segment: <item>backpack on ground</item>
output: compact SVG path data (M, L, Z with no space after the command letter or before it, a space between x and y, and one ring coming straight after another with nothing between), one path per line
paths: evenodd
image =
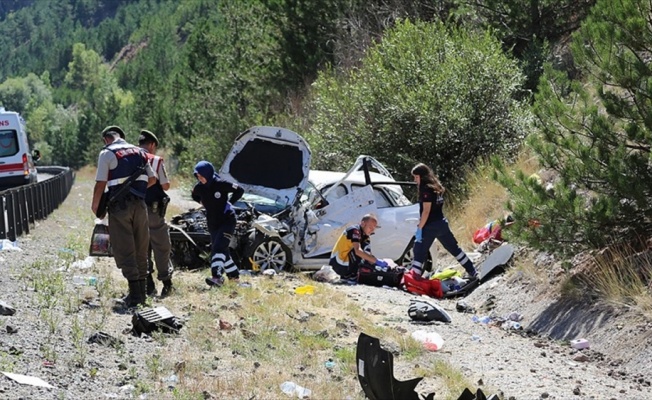
M379 267L372 265L364 264L359 267L357 281L359 284L363 284L380 287L382 286L395 287L399 287L404 274L404 267L389 268L385 270Z
M411 270L403 274L403 282L407 291L414 294L420 295L424 295L435 298L442 298L444 295L442 289L440 280L436 279L428 279L416 274Z
M427 322L434 321L439 321L448 323L451 322L451 317L444 309L433 303L425 300L417 299L411 299L408 311L410 318L416 321L423 321Z

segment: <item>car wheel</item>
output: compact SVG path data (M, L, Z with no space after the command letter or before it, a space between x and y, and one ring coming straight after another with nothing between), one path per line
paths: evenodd
M281 240L275 237L270 237L262 235L257 235L246 253L247 259L251 259L254 263L258 265L261 271L271 268L278 272L291 267L292 263L290 250Z
M409 243L404 252L401 256L396 262L399 266L402 266L408 269L411 267L412 262L414 258L414 238L409 242ZM424 271L432 271L432 258L429 252L424 265Z

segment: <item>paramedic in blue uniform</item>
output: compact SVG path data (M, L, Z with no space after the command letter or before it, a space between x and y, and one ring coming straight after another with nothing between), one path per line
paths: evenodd
M105 146L99 155L91 209L96 214L103 191L108 188L109 196L125 181L141 167L146 167L131 185L130 190L114 204L109 206L108 215L110 239L116 264L128 282L129 293L124 300L126 307L134 307L145 302L146 298L147 259L149 243L149 231L145 196L147 187L155 183L154 173L148 163L145 151L124 141L124 132L118 126L109 126L102 131L102 135Z
M244 193L244 189L234 183L226 181L216 174L213 165L207 161L200 161L195 165L194 174L198 181L192 190L192 198L204 206L206 212L208 229L211 237L211 277L206 279L206 283L211 286L222 286L224 282L224 273L231 279L239 279L238 267L231 258L229 251L229 244L236 227L236 215L232 205L240 199Z
M477 273L473 263L459 246L457 241L450 229L447 220L443 214L444 193L445 189L433 172L431 168L424 164L419 163L412 169L411 173L417 185L420 210L420 218L415 235L414 252L414 258L410 269L420 276L423 271L423 266L429 249L436 238L442 245L465 269L469 277L475 277Z
M148 130L141 130L138 142L140 147L146 151L148 160L156 178L156 183L147 189L145 200L148 210L148 214L150 241L150 251L148 251L148 262L147 295L152 296L156 294L156 286L152 275L154 263L156 264L157 274L157 279L164 284L159 297L164 298L170 295L173 291L172 279L173 269L170 259L171 247L169 228L165 220L165 214L170 197L165 193L170 187L170 182L167 175L164 159L156 154L159 143L158 137Z
M360 223L346 228L334 246L331 255L329 263L337 274L343 279L357 279L358 270L360 265L366 264L379 266L386 269L389 265L383 260L378 259L371 253L370 242L370 237L378 226L377 218L372 214L366 214L362 218Z

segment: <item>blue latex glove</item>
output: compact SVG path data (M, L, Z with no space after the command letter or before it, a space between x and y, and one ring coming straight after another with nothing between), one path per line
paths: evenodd
M230 213L233 209L231 203L227 201L225 205L224 212L224 214L226 214Z
M383 268L387 268L388 267L388 263L383 260L379 259L377 259L375 263L375 265Z
M422 242L422 228L417 228L415 235L415 242Z

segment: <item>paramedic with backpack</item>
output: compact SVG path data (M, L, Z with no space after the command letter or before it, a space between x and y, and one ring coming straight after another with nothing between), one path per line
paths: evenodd
M411 269L415 274L422 275L424 265L429 249L436 238L442 245L465 269L469 277L476 277L477 273L473 263L459 246L457 241L450 229L447 219L443 216L443 208L445 188L441 184L430 167L419 162L411 171L418 188L418 195L420 210L420 218L415 235L414 250L414 257Z
M388 267L388 263L373 256L370 249L370 237L374 232L377 227L377 218L371 214L367 214L362 217L361 223L347 227L336 243L332 251L329 263L337 274L343 279L354 279L357 277L359 266L366 263L384 268Z
M230 256L229 249L230 239L236 228L236 215L232 205L241 198L244 193L244 189L236 184L227 181L219 177L215 172L213 165L207 161L200 161L195 166L194 173L198 181L192 191L192 198L203 205L206 211L207 224L211 239L211 278L206 278L206 283L210 286L222 286L225 280L223 275L225 272L229 279L239 279L239 269ZM230 198L227 196L231 193Z

